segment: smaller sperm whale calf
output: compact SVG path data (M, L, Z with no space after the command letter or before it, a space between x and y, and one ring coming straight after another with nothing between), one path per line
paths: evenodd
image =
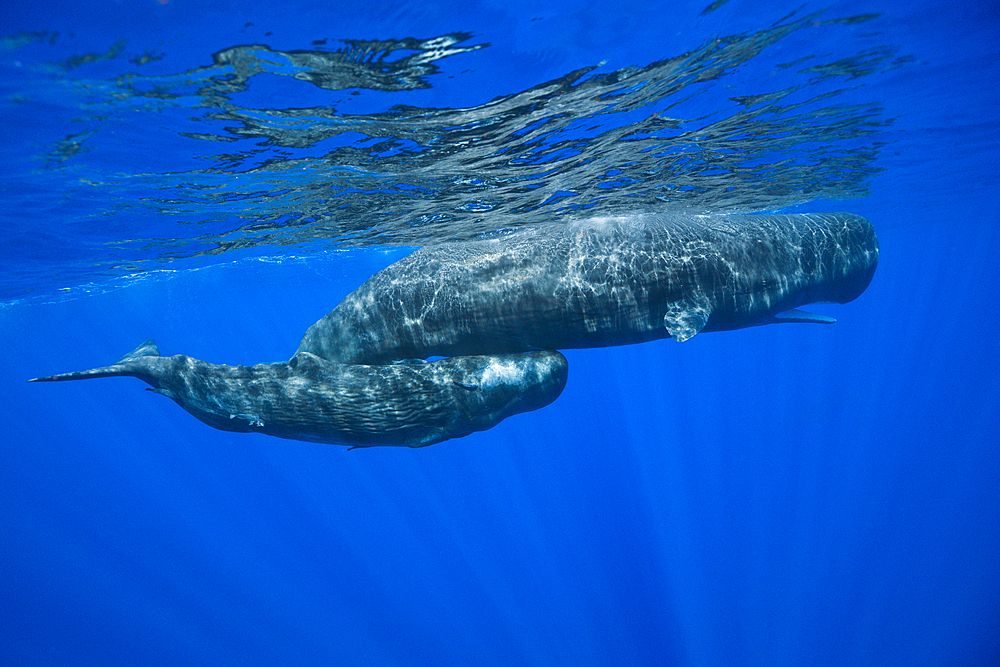
M277 437L355 447L386 446L422 447L491 428L512 415L541 408L555 400L566 386L568 363L560 352L548 351L520 354L457 357L435 361L372 366L333 363L308 352L298 352L287 362L246 366L214 364L183 355L163 357L151 339L110 366L29 380L33 382L64 381L119 376L136 376L210 426L226 431L263 433Z

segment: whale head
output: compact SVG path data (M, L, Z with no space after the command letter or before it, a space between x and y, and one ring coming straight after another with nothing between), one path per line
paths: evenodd
M447 437L458 437L491 428L511 415L540 409L557 399L566 385L568 374L568 362L562 354L555 350L519 354L453 357L445 361L463 380L454 382L457 389L455 399L460 417L453 432Z

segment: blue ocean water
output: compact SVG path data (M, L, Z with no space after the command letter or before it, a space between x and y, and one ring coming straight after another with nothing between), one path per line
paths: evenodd
M1000 13L992 3L858 2L463 3L149 2L21 3L0 16L0 107L4 118L0 227L0 366L3 463L0 467L0 659L4 664L605 665L983 665L1000 663L999 285ZM568 351L570 382L556 403L477 434L418 450L387 448L356 450L212 430L131 378L38 386L27 378L105 365L152 336L164 352L237 365L288 359L304 331L366 278L418 246L588 215L654 210L706 212L849 210L872 219L881 240L881 264L867 292L851 304L815 306L838 324L769 326L619 348Z

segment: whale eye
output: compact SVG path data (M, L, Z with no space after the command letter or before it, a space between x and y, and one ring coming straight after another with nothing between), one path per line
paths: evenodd
M475 390L479 388L479 384L466 383L457 381L453 381L455 385L463 388L469 390Z

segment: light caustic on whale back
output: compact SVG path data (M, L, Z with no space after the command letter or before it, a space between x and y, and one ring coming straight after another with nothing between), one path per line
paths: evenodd
M629 344L667 337L684 341L703 331L721 331L782 321L828 322L832 319L796 310L799 306L820 301L849 302L868 286L878 262L878 241L869 221L847 213L756 216L631 216L533 227L500 239L442 244L420 250L373 276L307 331L290 362L249 366L215 365L182 355L163 358L151 340L109 367L34 379L56 381L125 375L138 377L206 423L222 430L255 432L308 441L361 446L386 445L423 446L491 428L510 415L543 407L557 398L565 385L568 365L557 349ZM429 363L392 363L431 356L450 357Z

